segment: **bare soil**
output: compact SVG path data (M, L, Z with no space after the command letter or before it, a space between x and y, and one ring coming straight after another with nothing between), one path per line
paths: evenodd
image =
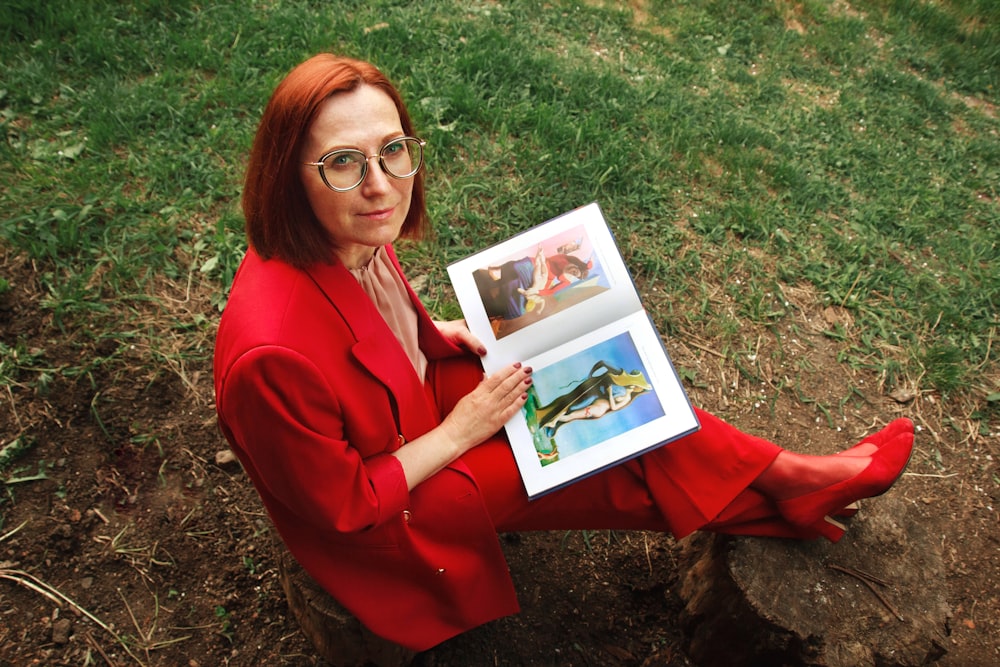
M209 364L134 343L60 330L41 306L42 291L31 264L0 252L0 265L12 288L0 297L0 342L43 353L37 364L49 369L85 367L92 359L112 359L72 378L54 371L46 391L36 391L37 371L27 371L22 384L0 389L0 442L4 447L19 438L32 445L2 476L0 547L0 665L102 665L197 666L322 665L287 610L278 580L272 532L255 492L237 464L215 459L226 446L215 425ZM820 309L805 290L790 290L796 308L795 329L746 331L758 350L737 369L715 352L707 335L677 329L668 344L678 366L696 372L691 400L743 428L802 452L827 453L844 448L898 415L908 415L921 427L911 468L891 494L919 511L925 529L920 534L942 552L946 574L924 584L944 588L949 608L942 665L962 667L1000 663L1000 534L997 510L1000 437L968 407L926 392L888 397L878 378L836 361L843 344L820 335L840 313ZM571 532L501 535L524 612L484 626L417 657L417 665L688 665L677 585L679 546L671 537L650 532ZM215 319L207 299L190 298L183 308Z

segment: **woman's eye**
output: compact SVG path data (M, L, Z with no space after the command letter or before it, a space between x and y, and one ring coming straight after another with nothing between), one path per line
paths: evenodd
M349 167L355 165L358 161L357 157L351 154L335 154L326 159L326 163L331 168L340 168Z

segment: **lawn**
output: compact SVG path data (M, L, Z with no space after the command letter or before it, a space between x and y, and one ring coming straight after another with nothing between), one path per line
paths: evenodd
M963 466L995 531L1000 442L1000 6L993 0L578 2L337 1L203 2L168 0L47 3L11 0L0 9L0 442L0 560L64 587L77 579L39 555L52 540L45 517L55 505L99 510L82 543L99 546L161 600L195 592L161 571L181 555L160 553L126 512L117 524L104 507L167 489L197 499L219 441L199 436L200 450L184 440L184 419L212 433L211 356L215 326L245 246L239 200L247 151L269 92L291 67L316 52L332 51L372 60L402 89L428 151L427 178L433 237L397 248L409 275L435 316L460 317L445 265L583 203L600 202L636 283L694 399L715 409L741 408L780 422L789 403L798 418L834 433L875 408L913 415L935 436L920 453L923 473L949 475ZM161 644L180 635L120 617L112 647L129 647L138 661L155 665ZM234 642L228 624L234 601L214 600L210 635ZM119 490L81 500L80 472L106 471L96 485ZM130 480L119 457L126 448L147 475ZM260 581L253 553L231 556ZM830 352L823 365L798 349L817 345ZM10 655L36 657L46 642L36 641ZM809 378L847 378L821 390ZM8 589L0 588L0 608L8 611Z

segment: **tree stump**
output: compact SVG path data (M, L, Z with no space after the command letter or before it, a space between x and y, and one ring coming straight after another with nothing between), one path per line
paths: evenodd
M688 643L686 652L699 667L739 667L766 664L829 667L907 667L930 664L942 658L950 613L945 596L946 581L939 536L930 537L919 520L915 506L893 494L864 503L861 513L850 522L849 530L837 545L821 540L807 542L697 534L682 543L679 593L686 606L682 618Z
M359 667L373 665L379 667L404 667L412 662L416 653L373 634L313 580L280 542L275 546L278 556L279 576L289 607L305 635L313 645L320 656L334 667Z

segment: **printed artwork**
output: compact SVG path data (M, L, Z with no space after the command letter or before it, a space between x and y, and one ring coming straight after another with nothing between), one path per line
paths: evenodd
M631 335L624 333L542 369L535 369L527 403L522 410L532 436L540 464L546 466L663 416L663 409L654 392Z
M475 283L497 340L609 289L609 283L583 225L561 233L473 272Z

